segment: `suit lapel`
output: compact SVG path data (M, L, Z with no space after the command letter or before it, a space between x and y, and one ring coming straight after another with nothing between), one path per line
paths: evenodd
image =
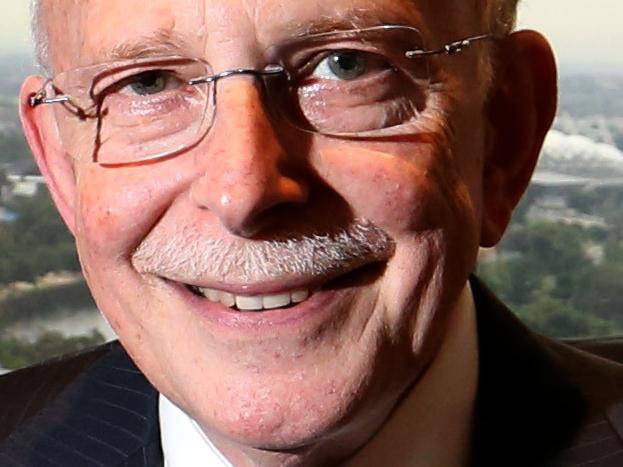
M97 361L84 373L63 391L51 404L30 420L7 440L0 449L0 465L4 459L19 465L33 466L56 465L65 467L80 466L162 466L157 406L158 394L136 367L119 344L111 344L111 350Z
M530 331L476 279L472 278L471 282L478 313L478 323L480 363L474 446L474 466L503 465L507 467L563 467L580 466L611 467L623 465L623 453L621 439L623 432L623 405L610 404L596 411L589 409L589 397L595 397L563 371L558 359L572 359L574 368L595 367L599 363L592 357L575 353L567 348L563 357L544 340ZM616 382L601 374L602 385L610 385Z
M547 356L547 352L538 339L476 279L471 281L478 312L479 370L479 387L476 410L476 425L474 445L474 465L499 465L500 459L504 459L504 466L540 466L572 441L586 414L586 402L579 390L569 381Z

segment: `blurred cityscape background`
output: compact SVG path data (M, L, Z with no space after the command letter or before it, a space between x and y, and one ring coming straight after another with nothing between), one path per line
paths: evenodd
M509 231L499 246L481 253L477 272L523 320L538 331L557 337L623 334L623 296L619 294L623 281L623 69L620 63L609 64L607 54L591 64L563 60L560 84L560 106L554 127L547 138L538 167L528 192L516 213ZM0 370L15 368L112 339L114 335L95 307L82 278L72 239L51 203L47 190L26 146L18 119L17 96L23 77L35 71L29 50L18 48L0 50ZM525 15L534 15L535 3L527 2ZM549 8L554 8L558 0L540 0ZM612 5L608 0L596 0Z

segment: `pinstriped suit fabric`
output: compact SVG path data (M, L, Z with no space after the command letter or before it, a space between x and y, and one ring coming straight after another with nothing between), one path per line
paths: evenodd
M94 365L82 374L53 401L7 439L0 450L0 465L49 466L69 467L74 466L94 467L99 466L159 466L162 462L159 439L157 411L157 393L136 368L118 344L108 344L108 353L101 355Z

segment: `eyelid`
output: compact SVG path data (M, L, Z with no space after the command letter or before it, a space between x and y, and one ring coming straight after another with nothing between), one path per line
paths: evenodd
M302 63L309 61L310 57L318 55L334 53L340 51L346 51L365 52L381 56L389 55L385 51L378 47L373 47L370 42L363 42L352 39L344 40L339 42L331 43L325 42L321 42L314 44L307 48L290 57L282 57L282 61L289 67L295 68L301 68Z
M165 69L161 67L156 66L140 70L132 69L124 70L124 72L108 76L98 82L96 87L93 88L93 96L99 96L112 90L117 89L121 89L130 84L131 78L137 78L151 72L161 72L166 75L175 77L175 69Z
M363 50L340 49L328 51L317 59L311 61L300 71L300 75L304 78L308 77L312 79L316 77L313 74L321 64L323 60L325 60L332 54L340 52L360 52L366 55L366 70L357 80L363 79L374 73L388 70L392 70L396 68L389 58L376 53ZM327 78L317 78L320 79L329 79Z
M324 51L306 59L301 66L294 67L293 69L289 70L293 77L298 78L306 77L311 75L315 69L319 66L321 62L330 56L331 54L337 51Z

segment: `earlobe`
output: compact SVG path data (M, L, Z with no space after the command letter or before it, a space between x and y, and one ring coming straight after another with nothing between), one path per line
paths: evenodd
M512 34L500 42L494 61L494 84L486 108L488 121L487 150L484 161L483 184L483 207L481 231L481 246L494 246L500 239L509 224L513 210L527 187L535 167L543 142L555 115L557 104L557 78L556 65L550 46L544 37L533 31L521 31Z
M75 232L74 202L75 198L75 179L73 167L70 159L63 149L61 138L54 115L54 110L51 106L45 105L34 107L29 104L30 97L39 91L46 81L42 77L30 76L25 80L20 93L20 116L25 136L41 173L45 178L48 188L60 214L71 232Z

